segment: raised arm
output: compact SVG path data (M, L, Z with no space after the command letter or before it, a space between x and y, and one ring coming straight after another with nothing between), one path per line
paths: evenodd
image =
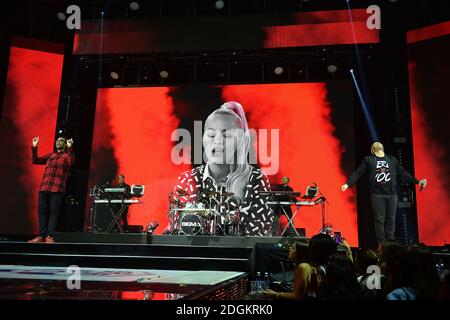
M71 167L75 164L75 157L73 147L73 139L69 139L68 141L67 139L67 159L66 157L67 164L70 168Z
M32 141L32 163L35 164L43 165L47 163L46 162L50 154L45 154L44 156L40 157L38 155L38 151L39 137L34 137Z

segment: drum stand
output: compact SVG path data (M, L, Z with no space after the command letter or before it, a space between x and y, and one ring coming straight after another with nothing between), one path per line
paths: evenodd
M170 209L169 220L170 218L170 229L169 231L172 236L174 233L174 222L175 210L172 206Z
M169 203L169 234L173 235L175 232L175 218L176 210L179 206L180 203L179 200L174 201L173 191L170 193L169 194L169 199L168 197Z
M225 201L221 201L221 202L217 204L217 208L216 210L217 214L214 217L215 222L216 226L214 229L215 233L213 234L218 235L226 235L226 216L229 211L229 207L226 203Z

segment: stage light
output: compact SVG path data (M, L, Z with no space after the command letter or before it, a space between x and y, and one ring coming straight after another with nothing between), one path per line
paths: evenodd
M327 68L327 71L330 73L334 74L337 70L337 66L333 65L329 65Z
M159 225L159 223L155 221L153 222L152 222L147 226L146 231L147 234L151 235Z
M168 78L169 74L167 71L163 70L159 72L159 74L162 79L164 79Z
M111 72L110 73L110 77L115 80L118 80L119 78L119 74L117 72L113 71Z
M132 1L134 2L130 2L129 4L129 8L133 11L135 11L139 10L140 6L138 2Z
M64 13L62 12L58 12L57 14L57 18L61 21L65 21L66 19L66 17Z
M215 6L215 8L219 10L223 9L225 5L224 1L220 0L218 1L216 1Z
M138 75L139 75L139 79L142 80L148 81L149 80L156 77L156 72L154 69L147 67L142 67L144 68L140 69Z
M281 67L277 67L274 69L274 73L277 75L281 75L284 71L285 70Z

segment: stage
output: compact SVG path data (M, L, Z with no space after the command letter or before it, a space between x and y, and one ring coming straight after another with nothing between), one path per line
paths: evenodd
M40 299L91 299L114 300L147 300L214 299L239 299L247 294L247 274L243 272L217 271L185 271L163 270L130 269L96 268L79 268L80 286L69 288L67 283L70 275L65 267L54 267L7 265L0 265L0 299L29 299L33 300Z
M306 238L205 236L128 234L61 233L57 233L55 237L56 243L52 244L40 243L34 244L26 243L30 236L0 236L0 282L2 286L0 296L15 299L153 299L161 300L180 299L242 299L249 293L249 280L255 271L255 248L262 245L282 249L286 254L289 243L295 240L306 241ZM81 290L69 290L66 281L70 274L65 272L70 265L80 267Z
M184 270L206 270L250 272L252 268L255 244L260 243L279 245L284 245L297 239L306 241L306 238L267 237L194 236L174 235L120 234L63 233L57 233L55 237L56 244L27 244L28 238L19 236L2 237L0 243L0 257L4 264L44 265L59 266L67 266L73 264L84 267L130 268Z

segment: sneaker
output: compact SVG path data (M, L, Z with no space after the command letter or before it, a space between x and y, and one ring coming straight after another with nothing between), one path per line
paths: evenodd
M36 237L28 241L28 243L41 243L45 242L45 239L43 237L39 236Z

